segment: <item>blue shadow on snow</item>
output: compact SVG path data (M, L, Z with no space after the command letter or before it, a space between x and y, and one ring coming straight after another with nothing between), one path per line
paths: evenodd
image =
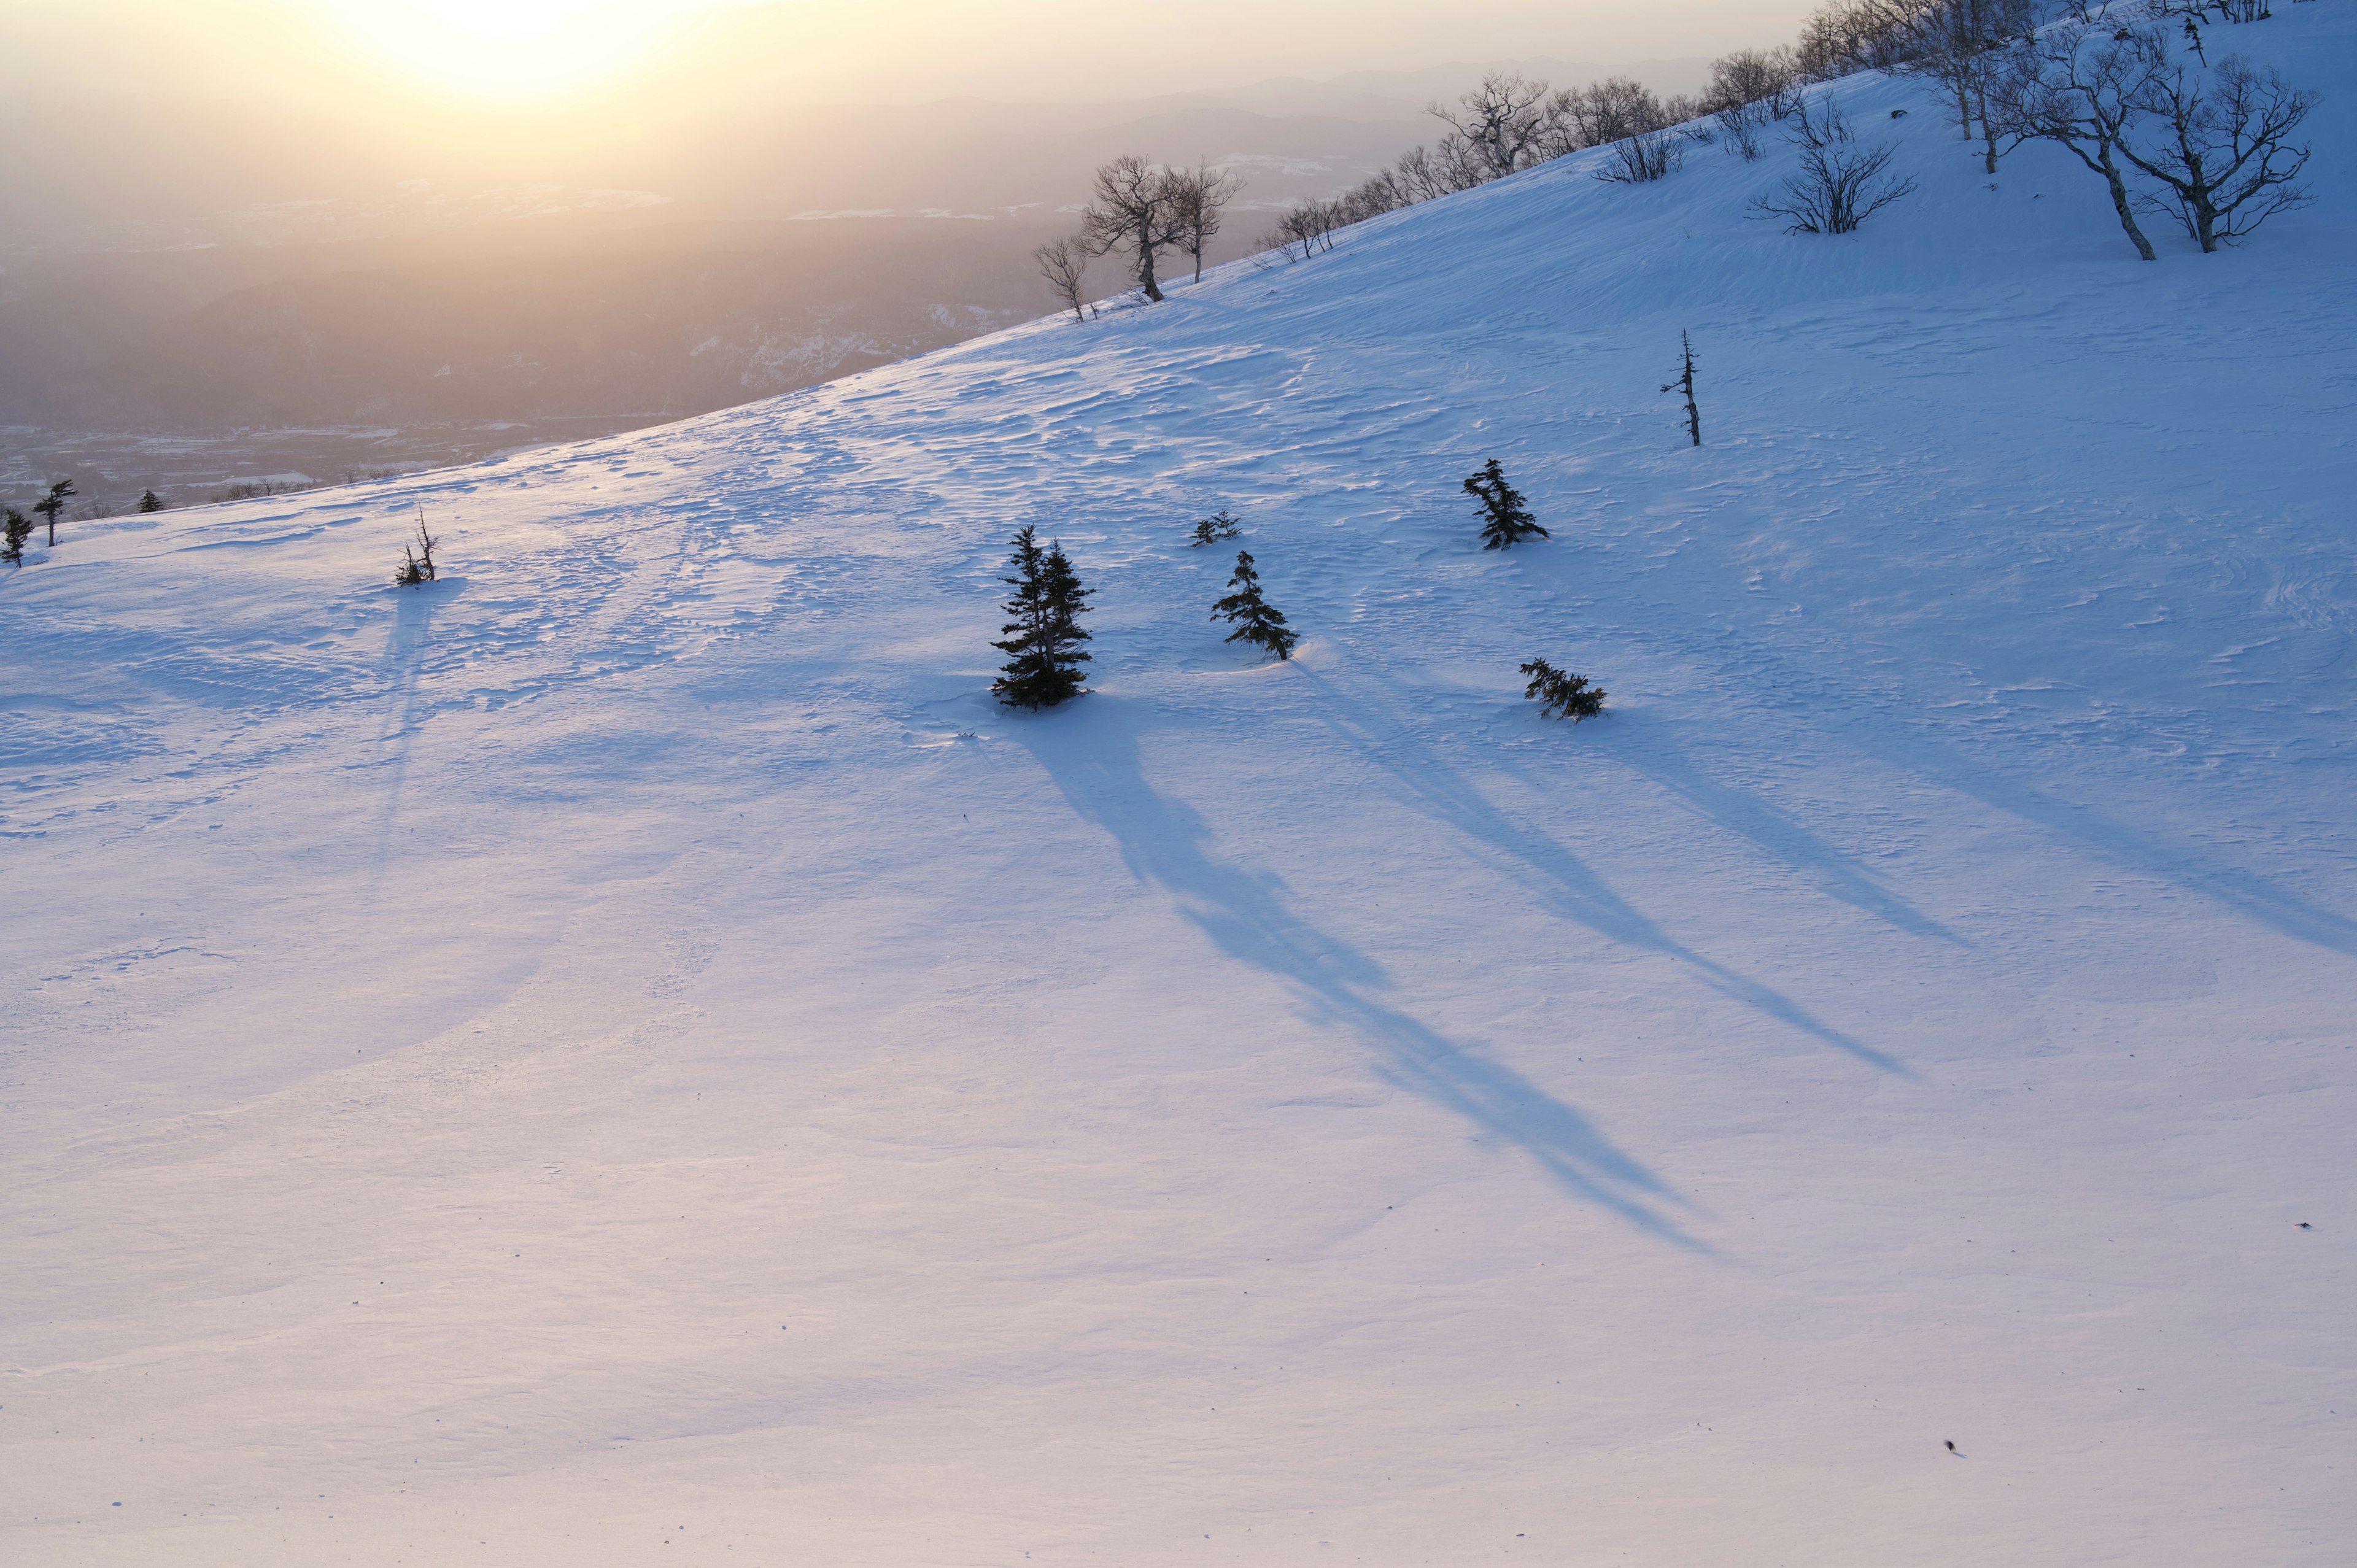
M1507 874L1559 915L1620 944L1662 954L1688 966L1720 993L1876 1069L1910 1079L1918 1076L1903 1063L1820 1020L1796 1001L1685 946L1620 896L1578 857L1550 837L1522 828L1431 753L1405 726L1389 721L1378 727L1368 720L1364 707L1321 675L1309 674L1321 690L1321 710L1339 735L1396 781L1405 799L1470 840Z
M1579 1112L1512 1069L1459 1047L1416 1019L1367 994L1390 983L1379 965L1356 949L1318 929L1289 909L1273 880L1219 861L1208 850L1210 829L1191 807L1158 794L1143 776L1135 726L1121 701L1098 693L1088 698L1084 722L1029 724L1016 731L1078 814L1109 832L1138 881L1167 891L1220 950L1282 980L1307 1002L1318 1020L1349 1029L1380 1051L1386 1079L1454 1112L1526 1152L1563 1187L1664 1239L1701 1253L1714 1251L1655 1212L1652 1203L1677 1201L1658 1178L1611 1143Z

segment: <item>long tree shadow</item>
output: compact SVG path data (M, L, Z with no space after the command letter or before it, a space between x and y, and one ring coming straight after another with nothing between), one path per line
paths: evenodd
M1403 725L1372 722L1364 707L1328 679L1312 672L1323 694L1322 709L1334 731L1395 781L1406 800L1461 832L1504 873L1555 912L1623 945L1656 952L1687 966L1721 994L1881 1070L1909 1078L1917 1076L1905 1064L1824 1022L1795 1000L1684 945L1619 895L1581 860L1555 841L1515 823L1437 757Z
M2129 871L2195 892L2292 939L2343 954L2357 954L2357 920L2306 899L2253 872L2221 863L2207 847L2186 840L2170 845L2088 806L2080 805L1963 756L1958 748L1916 728L1860 724L1844 737L1891 766L1918 773L1981 802L2057 833L2089 853Z
M2203 896L2285 936L2342 954L2357 954L2357 919L2315 902L2256 872L2226 863L2215 848L2180 833L2172 842L2053 793L2049 783L2018 777L1967 754L1952 731L1927 715L1895 707L1890 693L1837 681L1820 669L1801 667L1756 639L1726 632L1727 662L1741 661L1760 686L1778 691L1813 691L1826 711L1857 716L1828 731L1859 752L1900 771L1913 774L2059 835L2084 851L2142 875ZM1661 646L1685 651L1680 645L1665 641Z
M1447 1108L1526 1152L1563 1187L1663 1238L1701 1253L1714 1251L1655 1210L1677 1200L1657 1177L1607 1139L1585 1116L1512 1069L1458 1047L1416 1019L1369 994L1390 984L1380 965L1357 949L1318 929L1289 908L1275 880L1220 861L1209 852L1209 826L1189 806L1157 794L1143 775L1135 725L1120 701L1100 694L1089 699L1086 722L1029 725L1017 732L1078 814L1109 832L1135 877L1168 893L1187 918L1223 952L1285 981L1318 1021L1347 1028L1379 1051L1386 1079Z
M382 810L376 826L374 860L365 897L372 901L381 889L391 858L409 762L411 744L419 721L417 711L423 664L431 641L433 618L442 600L456 596L465 585L462 579L434 585L440 594L430 590L396 590L394 620L382 661L387 691L386 705L370 759L361 766L386 768Z
M1673 728L1640 712L1617 714L1612 721L1616 730L1630 732L1631 746L1616 748L1616 757L1647 775L1708 821L1737 835L1813 881L1824 894L1909 933L1966 948L1972 944L1885 886L1846 854L1823 841L1771 802L1717 782L1678 744Z

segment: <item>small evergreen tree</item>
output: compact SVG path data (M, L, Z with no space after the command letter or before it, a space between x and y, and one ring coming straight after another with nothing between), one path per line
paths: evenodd
M1534 659L1521 665L1520 671L1529 677L1525 696L1541 702L1543 715L1568 718L1575 722L1600 714L1607 692L1591 686L1586 678L1559 670L1543 659Z
M165 503L151 488L144 490L136 505L136 511L142 514L158 512L166 509Z
M1195 522L1190 546L1199 547L1239 537L1241 532L1238 520L1232 517L1222 509L1211 517Z
M5 544L0 544L0 558L20 568L24 545L33 531L35 525L23 514L12 507L5 510L5 532L0 532L0 540L5 540Z
M432 553L439 542L427 532L421 506L417 519L417 538L415 545L404 544L404 564L396 570L395 585L414 586L436 580L438 571Z
M1488 459L1483 471L1463 480L1463 489L1481 501L1485 518L1482 533L1485 549L1504 549L1530 537L1551 538L1549 532L1538 523L1527 508L1523 498L1507 480L1497 459Z
M1003 607L1011 618L1001 628L1007 636L993 645L1010 656L990 690L1005 704L1033 710L1054 706L1083 692L1084 673L1078 668L1092 657L1078 647L1092 636L1078 623L1093 591L1083 587L1057 541L1044 551L1037 544L1035 529L1027 525L1015 536L1010 562L1016 572L1001 580L1015 590Z
M70 478L52 482L46 495L35 504L34 510L44 515L48 529L47 545L54 549L57 521L66 500L79 492Z
M1252 554L1241 550L1229 585L1233 591L1214 603L1211 619L1224 618L1237 626L1225 641L1244 640L1254 643L1286 661L1299 637L1286 627L1285 615L1265 601L1261 590Z

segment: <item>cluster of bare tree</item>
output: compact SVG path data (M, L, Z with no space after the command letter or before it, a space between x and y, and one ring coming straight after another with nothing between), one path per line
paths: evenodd
M1868 69L1935 83L1963 136L1978 143L1986 172L1996 174L2002 154L2031 138L2061 144L2106 180L2123 227L2144 258L2155 253L2135 220L2137 209L2169 212L2206 252L2247 234L2266 218L2308 199L2297 178L2309 153L2291 139L2315 99L2236 57L2208 60L2201 24L2265 20L2266 0L2068 0L2069 15L2041 29L2038 0L1825 0L1792 47L1736 52L1713 62L1710 82L1699 98L1662 98L1626 78L1559 91L1513 74L1493 74L1453 104L1429 107L1449 128L1437 144L1415 149L1372 177L1329 200L1297 203L1263 238L1262 250L1301 261L1331 245L1340 228L1591 147L1613 149L1598 178L1636 184L1674 173L1690 144L1715 138L1746 161L1760 157L1761 132L1781 123L1800 152L1800 174L1754 209L1803 232L1846 233L1915 187L1887 173L1894 149L1859 142L1837 108L1804 97L1806 85ZM2172 52L2172 35L2180 35L2192 60Z
M1078 234L1038 247L1033 256L1060 302L1082 320L1090 308L1085 293L1085 275L1090 261L1118 252L1128 259L1135 285L1151 302L1164 299L1157 275L1157 258L1173 251L1191 258L1196 280L1200 282L1204 251L1220 231L1226 209L1243 188L1241 177L1200 162L1192 169L1160 167L1133 154L1115 159L1096 170L1092 196L1081 212L1082 225Z
M1611 148L1596 177L1619 184L1657 181L1678 168L1689 145L1716 139L1748 162L1761 156L1761 134L1780 123L1800 152L1800 173L1754 208L1798 232L1846 233L1915 187L1888 173L1894 148L1860 142L1835 105L1806 97L1808 84L1868 69L1932 82L1991 175L2006 152L2033 138L2062 145L2105 181L2121 226L2143 258L2156 254L2136 220L2139 210L2172 214L2205 252L2248 234L2267 218L2308 199L2297 178L2310 155L2291 139L2315 99L2234 56L2209 61L2201 24L2265 20L2267 0L2069 0L2065 17L2041 28L2038 0L1825 0L1791 47L1738 51L1715 61L1703 94L1664 98L1624 77L1561 91L1512 73L1493 73L1453 103L1428 106L1448 131L1335 198L1295 203L1260 240L1260 252L1301 261L1332 246L1338 230L1413 204L1473 188L1579 150ZM1131 156L1101 167L1078 234L1039 249L1040 271L1076 319L1087 314L1083 279L1090 260L1120 252L1147 299L1160 300L1156 258L1174 251L1200 259L1242 182L1208 166L1168 170Z
M1938 82L1963 134L1981 144L1985 170L1995 175L2003 153L2030 139L2058 143L2104 179L2124 231L2142 258L2156 256L2136 219L2138 210L2173 215L2206 252L2249 233L2268 217L2306 201L2298 179L2309 151L2291 139L2313 105L2314 96L2232 54L2211 62L2202 34L2202 23L2238 24L2266 20L2272 13L2265 0L2071 0L2065 16L2041 29L2033 0L1833 0L1811 18L1795 59L1804 71L1871 67Z
M2298 179L2310 151L2292 138L2316 102L2313 93L2292 87L2276 70L2260 70L2232 54L2213 62L2173 54L2164 20L2172 11L2155 4L2138 23L2079 6L2075 14L2006 51L1988 97L1996 137L2014 143L2038 138L2062 145L2104 180L2123 231L2144 260L2156 255L2136 218L2139 210L2173 216L2206 253L2249 234L2268 218L2309 199ZM2198 15L2176 11L2190 26L2199 42ZM2240 21L2245 6L2212 7Z
M1598 177L1615 182L1641 183L1663 177L1679 166L1685 146L1697 134L1686 125L1713 106L1683 95L1664 99L1636 81L1614 77L1582 88L1557 90L1513 73L1492 73L1452 104L1432 104L1426 111L1449 127L1436 144L1413 149L1375 176L1329 199L1297 202L1263 238L1262 250L1303 259L1332 244L1333 231L1396 209L1489 182L1570 153L1609 145L1616 155Z

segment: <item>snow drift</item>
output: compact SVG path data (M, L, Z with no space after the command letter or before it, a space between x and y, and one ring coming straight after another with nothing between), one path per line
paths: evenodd
M19 1563L2330 1563L2350 1534L2353 850L2351 194L2357 16L2317 3L2231 36L2319 90L2314 205L2229 253L2133 260L2096 182L2058 153L2026 147L1991 181L1917 89L1864 78L1838 91L1921 189L1847 240L1790 237L1745 211L1790 166L1702 152L1657 186L1599 184L1587 155L1366 225L1308 264L1225 268L1158 308L1049 322L666 430L354 489L67 528L0 587L5 630L6 1054L0 1058L0 1552ZM1024 523L1060 539L1097 596L1092 695L1034 717L987 702L1006 541ZM1224 505L1303 645L1289 664L1258 660L1206 618L1233 555L1186 545L1190 522ZM1460 479L1498 457L1553 539L1485 553ZM1538 655L1609 688L1608 715L1575 728L1536 716L1515 667ZM388 585L418 507L443 540L439 584ZM1706 445L1691 449L1666 381L1692 333Z

